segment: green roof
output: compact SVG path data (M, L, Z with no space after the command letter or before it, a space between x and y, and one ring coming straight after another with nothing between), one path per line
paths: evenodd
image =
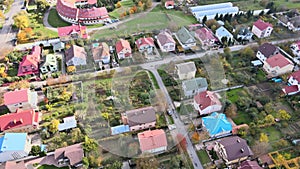
M182 27L176 34L179 40L183 43L187 43L189 39L193 39L194 42L195 40L193 36L192 36L188 30L184 27Z
M183 85L185 86L185 90L188 91L195 90L199 88L209 87L208 86L206 78L198 77L200 78L197 78L189 80L183 81Z

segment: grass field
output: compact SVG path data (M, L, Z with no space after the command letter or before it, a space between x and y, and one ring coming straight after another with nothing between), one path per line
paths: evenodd
M168 16L160 7L156 7L150 12L146 15L140 14L142 16L129 21L119 25L116 29L112 30L108 29L102 30L96 32L92 35L92 39L107 38L107 37L112 38L116 38L119 36L127 36L133 33L143 31L147 31L158 30L166 28L171 24L174 24L178 26L178 27L191 24L196 23L196 20L191 16L184 15L182 11L176 11L168 12Z
M199 158L202 164L205 164L210 162L210 157L209 159L208 155L205 150L199 150L201 151L197 151L198 158Z
M64 21L60 18L56 10L57 9L54 9L52 8L49 13L49 14L48 18L47 18L50 25L56 28L58 27L62 27L71 25L71 24Z
M109 13L109 16L115 18L119 18L121 14L127 11L133 6L134 6L134 4L132 0L124 0L126 1L121 1L121 7L119 8L117 8L113 11Z

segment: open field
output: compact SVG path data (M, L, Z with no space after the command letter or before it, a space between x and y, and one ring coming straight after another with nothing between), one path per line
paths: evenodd
M117 8L113 11L109 13L109 16L113 18L119 18L121 14L127 11L133 6L134 6L134 2L131 0L126 0L124 1L120 1L121 5L121 7L119 8Z
M137 32L146 31L150 31L163 29L169 27L178 27L191 24L196 22L196 20L191 16L184 15L182 11L171 11L167 13L164 13L164 10L159 10L161 9L160 7L156 7L150 12L146 15L141 14L141 16L139 17L119 25L116 29L111 30L109 29L101 30L94 32L92 36L91 34L92 39L107 38L116 38L119 36L127 36L133 33Z

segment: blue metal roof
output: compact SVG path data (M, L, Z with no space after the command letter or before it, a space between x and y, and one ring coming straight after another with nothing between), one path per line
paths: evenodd
M115 135L127 132L131 131L130 130L129 125L118 125L120 126L111 127L111 131L112 135Z
M24 150L26 142L27 137L27 133L6 133L2 138L1 136L0 143L0 152L10 151L23 150Z
M233 36L225 27L222 26L220 27L216 30L216 33L215 33L219 40L221 41L222 36L223 37L227 37L228 39L227 40L230 38L234 37Z
M209 132L210 136L212 136L223 133L224 132L230 132L232 129L232 125L226 118L225 114L221 113L217 113L215 112L210 115L211 116L204 117L202 118L203 124L207 131Z

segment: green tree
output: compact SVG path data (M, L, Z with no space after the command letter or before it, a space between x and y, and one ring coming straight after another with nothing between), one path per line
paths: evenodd
M41 152L41 147L37 145L33 145L31 148L30 154L34 156L36 156L40 154Z
M54 133L58 131L58 125L60 124L59 120L55 119L53 119L50 124L49 127L49 131L52 133Z
M205 15L202 20L202 23L205 24L207 20L207 16Z
M111 165L105 167L105 169L121 169L123 164L122 162L117 160L118 161L114 161Z
M181 160L181 159L180 155L175 155L177 156L173 156L171 157L169 165L170 165L170 168L175 169L182 167L180 166Z
M268 115L264 118L264 120L267 124L271 124L270 125L275 123L275 117L274 119L273 115L270 114Z
M89 136L85 136L84 143L82 144L83 146L84 151L89 152L96 151L98 147L98 145L96 141L96 140L93 139L88 137Z
M242 49L240 53L242 57L248 58L250 61L250 59L254 59L255 58L255 54L254 50L250 47L247 47L243 49L243 51Z
M289 120L291 117L291 115L285 110L281 109L278 111L279 117L280 119L285 120Z
M43 12L43 11L47 10L50 6L50 4L45 0L38 0L36 1L37 5L37 9Z

